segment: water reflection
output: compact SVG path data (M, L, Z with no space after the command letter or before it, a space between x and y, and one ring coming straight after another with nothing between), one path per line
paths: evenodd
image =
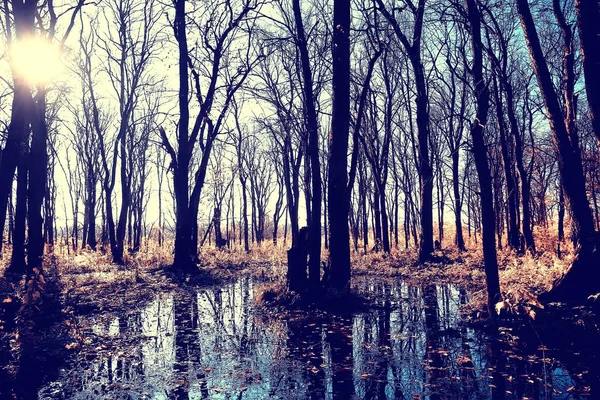
M430 399L578 398L577 391L586 383L571 378L564 366L545 348L522 349L512 331L505 329L493 335L460 325L459 306L466 301L466 293L454 285L429 285L421 288L387 280L358 280L356 289L373 300L373 307L368 311L345 317L316 312L310 314L296 313L280 320L259 315L254 306L253 281L243 277L234 283L191 293L162 293L141 311L118 317L101 315L93 319L82 318L80 324L97 347L89 354L81 354L71 367L62 371L61 378L44 386L38 393L41 398L186 399Z

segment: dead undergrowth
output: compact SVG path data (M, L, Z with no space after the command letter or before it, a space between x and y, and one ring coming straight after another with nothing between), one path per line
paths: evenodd
M82 314L104 311L132 312L151 300L157 293L183 289L187 285L196 286L213 284L220 281L234 279L242 275L255 277L267 283L257 289L259 301L268 302L279 296L284 304L293 305L302 302L299 295L285 291L286 261L287 244L265 243L261 246L253 246L248 254L237 245L232 249L219 250L213 247L202 247L200 257L199 276L180 276L172 273L169 265L172 261L171 244L160 246L150 241L138 253L125 255L125 265L113 265L110 255L101 251L80 250L74 251L63 246L54 246L54 257L47 257L46 262L55 266L63 297L61 302L71 313ZM417 265L415 249L400 250L394 249L388 254L381 252L352 252L352 276L368 276L402 280L410 285L421 286L433 283L453 283L469 291L469 303L462 307L465 315L473 315L486 307L485 277L481 251L475 249L459 253L451 243L443 242L443 250L435 252L432 262ZM505 249L498 252L501 287L504 299L503 309L515 314L529 314L533 308L541 306L536 299L537 295L549 289L554 281L565 272L573 257L571 247L563 243L560 258L556 250L556 240L549 230L537 229L536 234L538 253L522 256ZM22 289L1 279L1 286L11 288L10 296L23 297ZM9 259L10 247L4 246L0 274L3 274ZM325 248L322 255L325 261L328 252Z
M48 314L50 320L44 337L59 331L57 346L64 352L95 354L113 351L108 332L90 340L90 327L83 324L107 320L99 325L107 325L116 318L123 320L139 312L161 293L168 293L173 296L188 296L200 287L215 285L244 276L255 278L254 295L257 304L268 305L265 312L279 317L296 313L314 312L351 313L372 306L370 301L360 296L357 289L345 294L329 290L323 291L308 301L308 297L287 290L285 286L287 249L283 244L275 245L269 243L253 247L249 253L238 247L228 250L206 247L201 249L198 274L182 275L174 272L170 266L172 259L171 245L159 246L150 242L137 254L126 254L124 265L115 265L107 252L84 250L74 251L59 246L55 247L54 255L46 256L44 273L36 290L25 290L25 282L12 282L0 276L0 343L16 360L20 355L7 348L24 339L25 335L19 336L24 324L10 326L10 320L24 321L24 309L35 312L30 319L41 319L51 305L56 310ZM381 252L352 252L352 273L355 278L399 280L408 285L423 288L432 284L453 284L466 290L468 301L460 307L463 320L474 323L485 317L486 300L485 277L481 251L472 249L466 252L459 252L446 242L441 250L436 252L430 263L417 264L415 249L400 250L394 249L388 254ZM499 306L509 315L534 317L541 306L536 299L539 294L550 289L553 282L565 272L573 259L573 252L571 247L563 243L559 257L553 236L546 231L537 233L538 249L536 254L521 255L506 249L500 250L498 256L501 287L504 300ZM5 247L0 265L0 274L4 275L10 256L10 248ZM15 378L15 373L0 377L0 381ZM53 290L44 294L46 281ZM328 250L324 249L322 256L326 260ZM21 305L31 303L32 307L25 309ZM11 364L10 360L4 360L2 364Z

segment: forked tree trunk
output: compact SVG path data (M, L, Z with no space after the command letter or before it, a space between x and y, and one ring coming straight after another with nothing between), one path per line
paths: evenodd
M416 91L415 95L418 151L418 167L420 182L420 216L421 230L419 242L419 262L425 262L430 258L434 249L433 242L433 171L430 160L429 151L429 138L430 134L429 123L429 104L425 72L421 57L421 46L425 6L426 0L419 0L417 4L410 7L414 15L412 43L404 33L399 23L391 12L386 7L382 0L377 0L379 10L391 25L394 31L407 53L413 71Z
M579 244L576 255L572 265L563 277L556 282L550 291L540 296L541 301L562 301L576 303L584 302L589 295L600 291L600 281L598 271L598 264L600 260L599 242L594 228L593 219L586 194L585 181L581 160L573 144L562 116L562 112L549 70L542 49L531 12L527 0L517 0L517 6L534 70L544 102L555 144L558 149L560 170L565 195L569 202L572 213L572 219L579 238Z
M178 47L178 62L179 84L178 100L179 106L179 120L177 136L178 148L179 153L176 158L176 164L173 172L174 178L173 186L175 198L175 242L174 261L173 265L175 269L186 272L195 270L193 260L191 256L192 245L191 241L192 233L192 224L189 203L189 185L188 174L191 155L189 139L189 120L190 116L188 100L189 91L188 48L186 32L186 21L185 0L176 0L175 5L175 12L174 29Z

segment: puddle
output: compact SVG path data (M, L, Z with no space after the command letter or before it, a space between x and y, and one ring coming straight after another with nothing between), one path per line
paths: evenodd
M509 328L494 336L461 325L458 312L461 303L466 302L466 294L454 285L435 285L419 288L388 280L356 280L355 285L362 294L372 299L373 308L346 318L319 313L292 316L283 320L260 315L254 307L253 281L244 278L221 287L200 290L185 297L171 293L161 293L141 310L124 319L102 314L93 317L82 317L78 322L93 351L77 354L67 368L61 368L57 379L46 383L39 389L38 396L45 399L338 399L482 399L492 398L570 399L592 394L584 372L570 373L560 360L561 352L547 349L541 340L523 345Z

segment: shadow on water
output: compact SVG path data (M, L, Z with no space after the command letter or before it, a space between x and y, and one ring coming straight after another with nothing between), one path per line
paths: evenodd
M140 311L125 316L103 315L80 317L79 324L89 345L77 355L69 367L61 369L60 377L47 382L38 392L40 398L182 399L513 399L579 398L592 390L580 364L570 375L566 366L561 363L564 353L543 347L543 339L538 338L523 345L516 332L508 328L484 331L472 329L460 323L459 306L466 301L467 293L452 285L409 286L400 281L359 279L355 284L357 291L373 301L370 311L344 317L320 312L291 314L283 318L264 316L254 307L253 280L242 277L235 282L224 286L184 293L161 293Z
M64 323L66 317L63 313L60 301L60 294L62 289L57 282L55 269L49 269L45 272L49 282L44 293L40 295L41 301L22 307L20 300L13 296L11 302L3 304L0 314L0 324L4 326L0 332L0 399L32 399L39 396L39 388L61 378L61 370L66 364L66 355L63 347L69 343L68 327ZM5 296L0 293L0 298L4 302Z

